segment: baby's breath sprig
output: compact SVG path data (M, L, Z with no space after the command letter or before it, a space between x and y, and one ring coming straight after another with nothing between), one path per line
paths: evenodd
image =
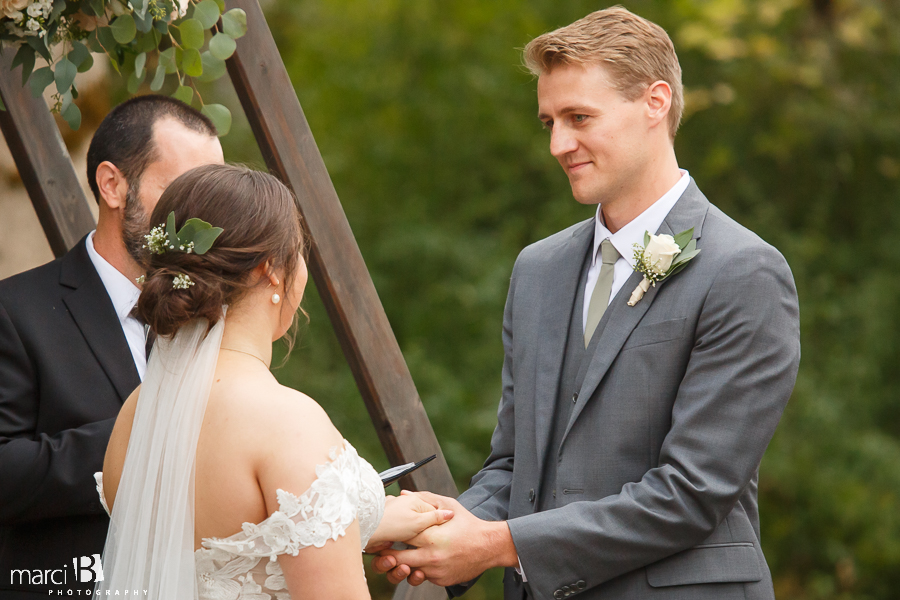
M657 265L652 263L650 254L645 251L645 247L639 244L633 244L634 250L634 257L635 263L634 270L640 273L654 285L666 277L667 273L658 271Z
M188 275L184 274L177 274L173 279L173 289L187 289L195 284Z
M143 248L147 249L153 254L163 254L168 250L175 249L174 245L170 244L163 225L159 225L151 229L149 234L144 236L146 243Z

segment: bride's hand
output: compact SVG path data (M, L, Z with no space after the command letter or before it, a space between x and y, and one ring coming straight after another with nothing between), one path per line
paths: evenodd
M429 527L442 524L450 520L454 514L452 510L440 509L421 499L417 494L405 493L399 497L391 496L386 496L384 516L368 544L365 552L375 552L392 543L406 541L416 536Z

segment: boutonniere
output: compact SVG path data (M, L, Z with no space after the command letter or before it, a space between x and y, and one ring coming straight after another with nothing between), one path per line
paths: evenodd
M645 232L644 245L634 244L635 270L645 276L633 292L627 304L634 307L651 287L680 271L701 251L696 248L696 242L693 238L693 227L674 236L666 234L655 235Z

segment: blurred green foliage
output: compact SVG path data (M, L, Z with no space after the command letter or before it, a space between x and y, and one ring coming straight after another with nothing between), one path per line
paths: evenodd
M763 543L780 599L885 600L898 597L900 568L900 369L897 365L900 324L900 254L895 251L900 223L900 5L873 0L633 0L623 5L665 27L675 42L684 71L688 111L675 145L679 160L714 204L782 250L793 270L801 298L803 359L795 393L763 462L760 481ZM535 81L522 69L519 49L535 36L607 5L577 0L516 0L434 2L419 0L284 0L266 4L267 17L374 281L460 489L464 489L488 453L500 388L500 323L511 267L520 248L592 214L572 200L565 176L548 151L548 138L536 118ZM320 301L311 285L306 302L312 320L279 378L319 400L348 439L379 468L388 466ZM224 140L228 158L261 164L246 124L240 122ZM466 597L501 598L499 574L491 573ZM389 598L391 586L378 576L369 577L375 597Z

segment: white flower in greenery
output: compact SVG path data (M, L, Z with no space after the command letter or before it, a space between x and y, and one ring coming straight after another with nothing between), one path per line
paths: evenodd
M696 242L693 238L693 227L674 236L666 234L652 235L646 232L644 245L634 244L634 270L643 275L643 279L635 289L627 302L628 306L634 306L639 302L650 287L683 269L700 251L696 246Z
M670 267L675 257L681 252L681 248L676 244L674 239L671 235L665 234L651 235L649 242L644 250L644 254L649 268L661 276L666 273Z
M0 17L7 17L12 18L13 14L23 10L31 4L33 0L0 0Z
M28 19L26 23L26 29L31 32L36 32L41 30L41 24L37 20L33 19Z

